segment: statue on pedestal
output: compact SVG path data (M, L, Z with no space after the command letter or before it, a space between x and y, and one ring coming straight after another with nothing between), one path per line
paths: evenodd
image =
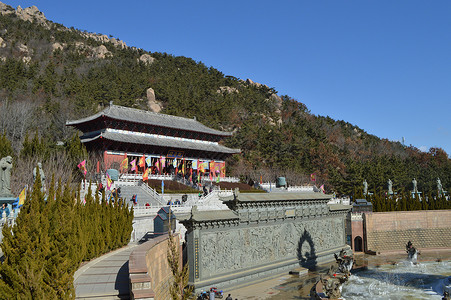
M363 182L363 194L366 196L368 193L368 184L366 180L366 178Z
M42 164L39 162L38 161L37 165L38 166L33 169L33 180L35 183L37 176L37 169L39 169L39 172L41 184L41 191L44 191L45 189L45 176L44 172L42 168Z
M393 195L392 184L392 182L390 178L388 181L388 193L389 195Z
M439 196L443 195L443 188L441 182L441 181L438 177L437 180L437 186L438 194Z
M0 196L12 196L11 191L11 178L12 160L12 156L8 156L3 158L0 160Z
M412 180L413 189L412 193L414 194L418 194L417 182L415 178Z

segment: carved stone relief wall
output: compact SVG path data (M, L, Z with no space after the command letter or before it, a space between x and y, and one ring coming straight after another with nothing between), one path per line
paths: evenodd
M254 267L297 257L300 261L314 257L316 253L339 247L344 244L344 219L342 215L328 217L304 219L288 219L283 222L260 223L258 226L241 224L235 227L226 227L199 231L199 266L201 279L217 276L242 269L244 270ZM310 207L319 214L322 212L322 207Z

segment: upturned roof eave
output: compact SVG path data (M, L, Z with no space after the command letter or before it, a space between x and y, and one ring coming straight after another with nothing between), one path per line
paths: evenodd
M174 145L168 145L167 147L175 148L180 149L188 149L200 151L199 150L210 152L214 152L228 154L232 155L233 154L237 154L241 153L241 149L235 149L226 147L221 145L217 145L218 149L213 150L201 149L201 145L198 146L200 147L186 147ZM133 141L128 141L117 139L112 138L107 134L106 134L102 132L97 135L89 138L82 138L81 141L83 143L87 143L92 142L101 138L107 140L111 140L111 141L127 143L134 144L138 144L151 145L149 146L156 145L161 146L161 144L155 143L149 142L151 143L137 143ZM173 140L168 140L171 141Z

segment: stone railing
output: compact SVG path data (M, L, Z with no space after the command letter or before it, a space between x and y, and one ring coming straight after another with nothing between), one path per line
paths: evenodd
M295 192L316 192L317 190L317 188L315 186L311 185L306 185L304 186L288 186L288 189L287 187L286 191ZM267 191L275 191L281 189L276 187L276 183L274 182L265 182L258 185L263 189Z
M141 185L141 188L147 192L151 197L157 201L162 205L164 205L166 204L164 199L162 195L158 193L146 183L144 181Z
M159 210L163 207L165 207L170 206L171 208L174 212L187 212L191 211L191 207L190 206L182 205L163 205L157 206L153 205L155 206L133 206L134 212L134 216L136 217L149 215L150 216L155 216Z
M240 179L236 177L220 177L219 180L219 182L227 182L236 183L240 182ZM211 180L210 179L209 177L203 177L202 180L202 182L216 183L217 181L216 177Z
M349 197L344 197L342 198L333 198L327 203L330 204L337 204L350 205L351 200L350 199Z
M169 290L169 285L172 278L172 274L167 260L168 244L169 235L165 235L154 238L140 245L130 254L129 263L130 297L130 299L170 299ZM174 241L178 244L180 254L181 252L178 234L174 234ZM180 265L182 265L182 258L180 255Z

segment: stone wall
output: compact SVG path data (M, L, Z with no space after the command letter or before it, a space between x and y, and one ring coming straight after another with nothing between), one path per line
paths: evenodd
M389 212L365 214L366 239L367 250L376 252L391 251L400 251L405 250L406 243L410 240L416 248L420 249L431 248L451 248L451 210L438 210L434 211Z
M297 263L299 254L301 259L308 260L311 256L330 249L335 249L337 245L344 245L344 228L343 221L338 218L324 218L322 219L299 222L288 220L271 224L261 224L257 226L244 226L230 230L206 231L202 233L199 240L201 261L202 278L206 279L217 275L249 269L257 265L264 265L271 262L277 262L292 258Z
M171 299L169 292L169 285L171 281L172 274L167 261L168 241L168 235L166 234L146 242L139 246L131 253L129 261L130 291L131 299L144 299L167 300ZM178 234L174 234L174 240L179 244L179 238ZM180 266L182 261L180 256ZM181 248L179 252L181 254Z

